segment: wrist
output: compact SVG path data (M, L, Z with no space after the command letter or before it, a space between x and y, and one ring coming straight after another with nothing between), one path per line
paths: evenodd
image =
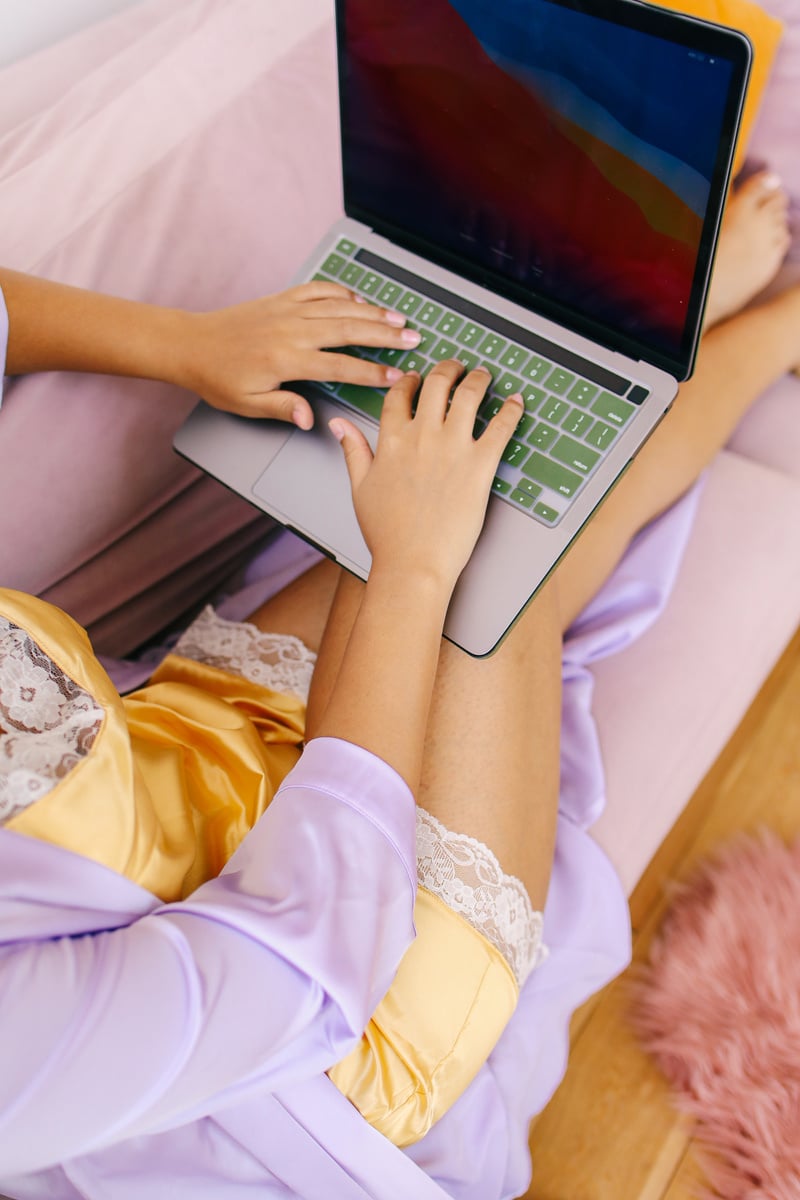
M440 610L443 616L449 604L456 581L451 572L441 566L393 556L382 557L376 554L373 558L367 585L372 592L381 592L396 598L397 603L411 605L414 610L424 606L432 611Z

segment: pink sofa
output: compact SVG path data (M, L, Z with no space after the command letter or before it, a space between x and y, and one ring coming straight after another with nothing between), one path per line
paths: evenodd
M138 298L201 309L282 287L340 206L330 0L239 0L233 7L218 0L144 0L120 15L0 73L0 260L13 267ZM653 627L625 650L593 665L594 707L607 773L607 805L593 831L631 889L730 735L796 627L800 608L800 381L787 378L763 397L707 474L684 561L667 609ZM0 545L0 579L44 594L80 617L104 653L124 655L180 616L249 556L268 533L254 511L171 455L171 436L194 400L167 387L43 375L12 383L0 416L0 505L6 517ZM800 14L795 0L770 0L788 27L750 152L773 163L800 198L800 166L791 141L800 105ZM281 579L309 557L284 545Z

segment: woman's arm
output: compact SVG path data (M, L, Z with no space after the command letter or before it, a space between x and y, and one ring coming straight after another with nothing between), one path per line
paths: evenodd
M521 398L511 396L477 441L473 436L476 413L491 377L485 369L474 370L456 387L464 366L451 360L434 368L424 384L414 413L413 404L420 378L410 374L392 388L385 401L375 461L365 439L352 423L338 418L331 426L344 448L358 519L373 558L370 574L336 680L317 732L355 742L384 759L417 791L423 746L445 615L457 579L470 556L482 528L491 484L503 450L519 419Z
M312 410L304 397L281 387L292 379L339 380L376 387L388 387L401 376L400 370L324 349L337 346L412 347L420 336L404 329L405 318L400 314L355 300L350 290L334 283L314 282L272 296L207 313L195 313L131 301L55 283L0 268L0 285L8 308L9 332L6 371L9 375L55 370L78 371L163 380L194 391L216 407L250 416L283 418L307 429L313 424Z

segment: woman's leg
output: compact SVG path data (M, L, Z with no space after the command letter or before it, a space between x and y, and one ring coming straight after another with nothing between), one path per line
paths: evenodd
M419 803L449 828L483 840L494 852L505 870L524 882L535 906L543 904L549 876L557 805L561 634L609 575L635 533L682 495L727 440L749 405L769 385L800 362L800 289L794 289L716 326L705 335L694 378L682 387L673 408L545 587L492 658L474 661L448 643L443 643L427 737ZM735 240L722 239L718 275L721 282L710 304L711 311L723 312L728 284L728 251L735 251L741 295L747 300L765 285L763 266L764 228L775 224L773 205L752 203L753 185L730 207L736 218ZM360 600L360 583L347 576L341 581L323 641L309 704L308 735L312 737L335 677ZM753 248L749 261L740 253L744 226L750 227ZM770 270L777 271L783 253L774 252Z

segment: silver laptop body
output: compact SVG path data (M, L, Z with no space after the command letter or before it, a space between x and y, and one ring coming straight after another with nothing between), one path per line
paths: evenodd
M453 344L469 363L478 355L492 370L495 385L522 381L533 398L523 434L513 439L509 462L501 466L481 538L455 590L444 634L471 655L484 656L495 649L670 407L681 381L692 369L749 66L749 45L741 35L626 0L590 4L576 0L406 0L400 6L377 0L340 0L337 6L346 212L294 277L294 284L317 276L367 288L366 297L377 301L390 280L410 314L408 324L428 332L427 368ZM402 204L414 217L421 203L412 190L389 215L373 211L386 200L386 183L371 183L369 171L382 172L374 144L391 124L382 90L383 82L408 75L405 44L424 45L429 25L440 53L471 57L473 90L497 77L512 99L526 89L553 114L554 135L567 156L586 152L593 187L611 178L632 215L651 207L642 238L669 239L667 267L653 266L655 285L676 259L687 278L681 312L681 324L645 329L656 347L647 357L639 344L648 291L636 297L641 278L606 302L602 288L572 279L572 295L564 295L563 270L534 247L521 271L512 238L494 245L473 214L444 228L442 245L433 227L407 229ZM375 408L359 411L335 387L292 383L313 402L316 426L307 433L278 422L241 419L200 404L174 439L177 451L363 579L369 573L370 557L354 515L341 448L327 428L330 417L344 410L376 444ZM681 164L670 145L680 144L681 118L662 135L663 113L653 113L652 125L669 146L652 151L639 140L629 161L624 123L608 114L632 98L617 99L617 85L559 79L555 51L509 65L511 48L522 43L521 28L534 44L551 35L567 60L584 61L575 39L585 38L599 58L619 52L618 70L631 72L631 46L653 45L656 63L673 77L672 102L698 124L697 99L709 92L707 128L697 131L692 163ZM584 212L583 233L596 247L599 274L608 273L609 252ZM550 208L555 241L569 245L557 209ZM427 66L428 89L446 74L434 58ZM382 38L401 62L403 71L383 61ZM537 179L520 173L520 188L537 189ZM645 71L658 101L659 84L652 66ZM402 113L407 125L417 99L411 95ZM468 261L457 244L459 235L472 244ZM599 151L583 134L603 132ZM481 347L502 345L495 358L481 354ZM512 265L502 276L495 268L503 255ZM449 112L444 98L442 124L458 122ZM426 328L423 320L437 308L444 312ZM675 78L675 63L686 65L686 78ZM393 36L389 19L406 27ZM477 331L481 342L457 340ZM394 147L398 131L390 127L387 139ZM645 107L650 86L639 85ZM598 211L607 201L599 191Z

